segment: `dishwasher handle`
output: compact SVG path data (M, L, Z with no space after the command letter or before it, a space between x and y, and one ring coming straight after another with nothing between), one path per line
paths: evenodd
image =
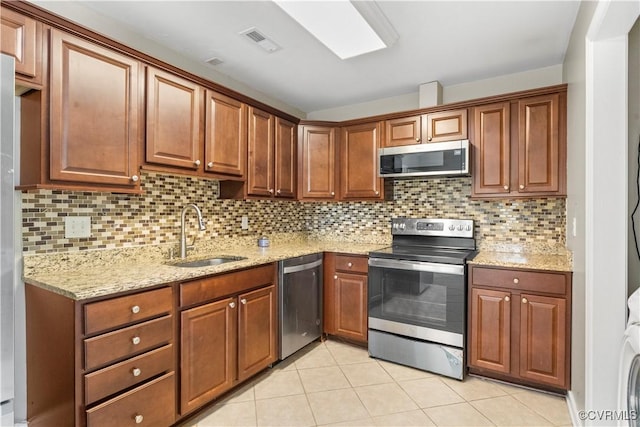
M283 270L283 274L289 274L312 269L322 265L323 260L319 258L319 260L313 262L300 265L290 266L284 267Z

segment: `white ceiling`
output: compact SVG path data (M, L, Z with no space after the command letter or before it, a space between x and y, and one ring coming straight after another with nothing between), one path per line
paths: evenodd
M448 86L562 63L579 6L579 1L381 1L376 2L400 36L398 41L390 48L342 61L301 27L274 3L266 1L84 1L84 5L121 23L131 30L200 63L217 56L225 62L215 67L217 71L302 111L310 112L415 92L422 83L436 81ZM238 33L254 26L283 48L270 55Z

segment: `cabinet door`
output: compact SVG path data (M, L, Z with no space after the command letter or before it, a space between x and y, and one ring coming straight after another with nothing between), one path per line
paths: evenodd
M248 159L247 182L247 192L249 195L262 196L272 196L274 193L274 178L273 174L274 154L274 144L273 140L274 130L274 116L258 109L249 106Z
M239 308L238 337L238 380L242 381L270 365L277 360L277 312L275 286L271 285L267 287L243 294L238 297L240 303Z
M41 24L33 19L24 16L8 9L2 7L0 15L0 27L1 31L0 44L0 52L6 54L15 58L15 71L19 78L23 76L30 79L40 80L40 69L42 58Z
M423 116L423 120L422 125L423 129L422 134L428 140L422 142L438 142L467 139L467 109L457 110L433 113Z
M511 329L511 296L509 292L496 291L479 288L471 288L471 310L469 322L470 328L470 338L469 361L470 366L491 370L503 373L510 373L511 343L510 337Z
M559 153L559 94L553 94L525 99L518 102L519 114L518 126L519 132L518 156L519 160L519 176L518 191L522 193L551 192L559 191L560 168Z
M378 177L378 151L381 128L381 122L352 126L342 128L342 136L340 144L341 199L372 199L381 198L382 179Z
M200 152L201 148L201 120L202 100L201 89L197 84L149 66L147 70L146 141L146 162L197 170L201 163Z
M566 313L566 299L560 298L526 294L522 294L520 304L521 315L520 320L520 376L530 380L562 388L567 387L565 365L567 332Z
M510 193L510 187L510 104L506 102L472 108L473 120L473 137L472 141L474 165L473 178L473 195Z
M276 117L275 128L275 163L274 168L276 197L289 198L295 198L296 168L296 147L297 143L296 136L296 125L293 123L280 118Z
M232 387L234 382L236 367L237 305L236 298L228 298L181 312L181 342L180 357L181 379L181 414L185 414L208 402Z
M383 142L383 147L389 147L418 144L422 142L421 129L421 116L412 116L410 117L388 120L385 123L385 138Z
M205 161L205 171L215 173L234 176L240 178L244 177L246 161L247 133L247 116L246 105L234 99L212 91L207 91L206 100Z
M140 63L133 59L56 30L51 30L51 52L50 157L50 179L55 180L128 186L136 186L138 179L138 149L140 141L139 80Z
M368 314L367 305L367 276L358 274L336 273L334 277L335 278L334 297L335 308L334 315L334 326L336 335L363 342L367 342L367 318Z
M301 198L322 199L335 199L335 167L336 143L335 128L316 126L303 126L300 158L301 166L299 183L301 194Z

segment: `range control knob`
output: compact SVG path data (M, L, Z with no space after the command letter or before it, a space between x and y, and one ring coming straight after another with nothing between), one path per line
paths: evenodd
M458 231L463 231L464 227L463 225L460 225L457 227Z
M466 228L467 231L471 231L472 228L471 225L467 225Z
M399 223L399 227L402 231L403 230L406 228L406 224L405 223L401 223L400 225Z
M450 232L451 231L454 231L455 229L455 227L452 223L449 227Z

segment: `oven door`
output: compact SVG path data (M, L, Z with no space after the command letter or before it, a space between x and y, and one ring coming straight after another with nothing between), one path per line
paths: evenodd
M369 328L391 333L463 348L465 324L465 266L376 258L369 258L368 297Z

